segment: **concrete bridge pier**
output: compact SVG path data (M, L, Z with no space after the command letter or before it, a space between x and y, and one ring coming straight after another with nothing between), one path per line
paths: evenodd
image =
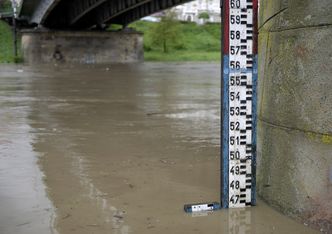
M259 94L258 170L257 181L259 195L274 207L291 216L326 233L332 233L332 76L332 0L260 0L259 47L260 52L259 65L260 69Z
M22 47L24 62L30 64L53 63L96 64L119 63L139 62L143 61L143 33L129 31L108 32L86 31L42 31L26 30L21 32L22 36Z

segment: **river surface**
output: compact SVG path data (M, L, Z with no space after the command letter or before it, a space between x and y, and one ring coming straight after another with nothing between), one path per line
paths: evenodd
M40 234L57 233L61 234L110 233L119 234L136 233L140 234L233 233L315 233L317 232L280 214L259 200L257 206L245 209L223 210L209 214L189 215L183 212L183 204L219 200L220 66L216 64L206 63L146 63L135 65L86 66L64 67L32 67L9 65L0 65L0 234Z

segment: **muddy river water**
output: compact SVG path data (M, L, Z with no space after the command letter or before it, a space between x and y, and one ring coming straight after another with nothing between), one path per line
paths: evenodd
M135 65L86 66L64 67L53 66L45 67L34 67L7 65L0 65L0 234L7 234L90 233L138 234L235 233L315 233L315 231L280 214L258 199L258 206L245 209L223 210L209 214L189 215L184 213L183 205L187 203L219 200L220 65L207 63L147 63Z

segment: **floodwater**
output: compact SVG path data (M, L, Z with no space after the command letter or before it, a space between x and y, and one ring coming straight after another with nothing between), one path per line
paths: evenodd
M201 63L146 63L135 65L87 66L65 67L30 67L7 65L0 65L0 233L6 234L91 233L137 234L236 233L314 233L317 232L280 214L259 200L256 207L244 209L224 210L207 214L190 215L183 212L183 205L187 203L214 201L219 201L219 192L220 70L219 64Z

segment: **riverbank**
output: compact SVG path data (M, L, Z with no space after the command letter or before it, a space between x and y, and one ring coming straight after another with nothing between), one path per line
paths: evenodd
M154 42L155 37L154 32L159 23L142 21L138 21L128 26L144 33L144 53L145 61L220 61L221 56L220 52L221 48L221 24L213 24L197 25L196 23L178 22L176 24L177 29L176 42L169 42L169 49L168 53L164 53L162 47Z
M18 46L18 56L16 57L14 56L13 33L11 27L6 23L2 21L0 21L0 63L17 63L22 62L22 57L20 47L20 40L19 38L17 44Z
M9 26L4 22L0 21L0 63L12 63L14 62L13 47L13 37L12 32Z
M130 25L131 28L144 33L144 57L145 61L220 61L220 24L212 24L198 25L194 23L177 23L179 33L177 43L170 43L168 53L164 53L161 47L153 43L153 29L159 23L151 22L138 21ZM13 63L16 61L20 61L21 56L15 58L13 54L13 35L10 26L5 23L0 21L0 63Z

